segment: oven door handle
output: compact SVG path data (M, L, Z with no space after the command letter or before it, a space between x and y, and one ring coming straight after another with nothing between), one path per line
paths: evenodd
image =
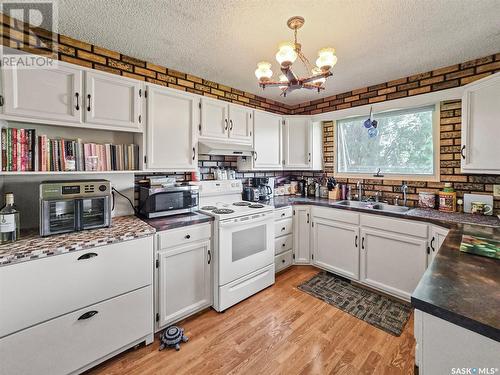
M219 224L220 227L228 228L230 227L245 226L243 225L253 224L261 222L270 221L271 224L274 223L274 216L273 212L269 212L271 213L261 214L263 215L257 218L253 218L246 220L240 220L235 222L231 220L226 222L224 221L220 221Z

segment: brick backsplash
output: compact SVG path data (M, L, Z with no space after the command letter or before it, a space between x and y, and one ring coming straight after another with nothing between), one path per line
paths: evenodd
M62 35L57 34L38 28L31 28L31 35L24 34L23 24L0 13L2 18L0 31L3 45L42 55L44 47L53 47L45 50L45 54L57 59L82 66L210 97L284 115L298 114L311 115L431 92L461 86L500 71L500 53L410 76L295 105L290 105L265 98L192 75L145 61ZM419 191L437 191L442 188L445 182L451 182L460 197L467 192L492 194L493 184L500 184L500 175L466 175L460 173L460 169L461 101L442 102L441 111L440 135L441 141L440 157L441 169L441 183L409 181L409 205L416 205ZM236 157L222 156L199 155L199 166L203 179L213 179L213 169L218 166L236 169ZM378 190L383 191L385 197L392 199L397 195L401 195L399 188L402 181L364 179L367 194L373 194ZM333 124L327 121L324 125L324 168L327 175L332 175L334 168L333 162L334 145ZM279 171L238 172L236 177L245 179L258 176L294 176L319 177L323 172ZM190 173L171 174L181 181L190 180ZM495 198L495 212L500 214L500 198ZM351 184L356 184L357 179L339 180ZM139 174L135 180L141 179Z

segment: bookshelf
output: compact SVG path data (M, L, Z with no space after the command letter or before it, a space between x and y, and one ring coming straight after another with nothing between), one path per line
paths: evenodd
M110 144L136 144L138 147L138 159L139 161L138 168L130 170L109 170L87 171L0 171L0 176L7 176L66 175L82 175L107 174L132 174L142 172L143 168L144 154L144 137L142 133L101 129L83 128L71 126L66 126L29 123L25 122L0 120L0 127L5 128L12 128L35 129L37 139L39 135L45 135L49 138L54 139L62 138L68 140L81 139L83 143Z

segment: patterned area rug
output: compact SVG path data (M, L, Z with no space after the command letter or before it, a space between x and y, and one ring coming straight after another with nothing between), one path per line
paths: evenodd
M336 307L376 327L396 336L400 336L404 327L410 316L412 309L410 305L406 303L396 301L378 293L356 286L345 280L325 271L322 271L309 280L298 286L299 289Z

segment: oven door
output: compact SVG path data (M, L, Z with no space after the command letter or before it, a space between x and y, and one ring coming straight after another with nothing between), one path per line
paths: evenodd
M80 225L79 229L83 230L90 229L106 227L110 226L110 201L109 196L100 197L88 198L78 200L79 208L79 217Z
M269 212L242 218L233 219L219 222L218 243L219 269L219 285L221 286L269 265L273 263L274 259L274 216L273 212Z
M78 218L77 200L72 199L66 200L43 200L41 209L40 234L44 236L55 234L71 232L76 231L79 225Z

